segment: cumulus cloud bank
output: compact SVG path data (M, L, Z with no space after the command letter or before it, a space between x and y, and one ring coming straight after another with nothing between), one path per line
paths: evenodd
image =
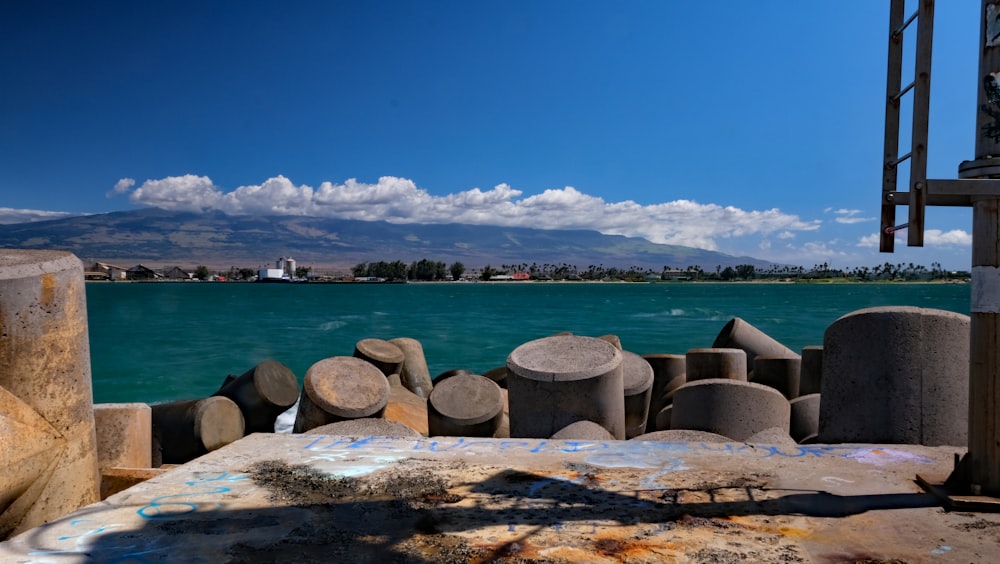
M718 239L777 233L779 238L791 237L793 231L813 231L819 228L820 220L806 221L778 209L752 210L681 200L643 206L633 201L611 202L585 194L570 186L523 197L523 192L503 183L485 191L477 188L442 196L433 196L409 179L386 176L371 184L350 179L341 184L325 182L315 189L305 185L297 186L283 176L272 177L259 185L241 186L229 192L223 191L206 176L186 175L146 181L132 191L134 180L121 179L109 194L129 193L131 203L178 211L200 211L217 210L231 215L263 214L297 215L401 223L455 223L564 229L593 229L603 233L641 237L656 243L683 245L718 250Z
M964 230L958 229L944 231L937 229L926 229L924 232L924 246L947 247L971 247L972 241L972 235ZM857 246L874 248L879 246L879 233L873 233L859 239ZM895 241L897 245L906 245L907 240L905 235L906 231L896 232Z

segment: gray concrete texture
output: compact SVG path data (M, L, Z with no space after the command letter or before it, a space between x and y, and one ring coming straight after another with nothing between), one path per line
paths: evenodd
M239 407L231 400L221 395L197 400L184 400L151 405L152 434L152 459L154 467L164 464L182 464L235 441L244 436L244 421Z
M361 339L356 343L353 356L360 359L367 361L378 369L385 377L394 374L401 374L406 355L397 345L385 340L372 338Z
M747 371L753 370L754 360L757 355L766 355L794 357L798 354L741 318L737 317L729 321L720 332L713 343L712 348L738 348L746 351L747 361Z
M68 252L0 249L0 418L0 537L26 530L98 500L100 484L93 412L86 300L82 263Z
M748 372L747 365L747 355L744 350L737 348L698 348L689 350L686 355L686 383L707 379L728 379L746 381Z
M822 390L819 426L819 441L826 443L852 442L937 445L966 445L968 432L968 386L970 321L968 316L946 311L905 306L863 309L847 314L830 325L824 335Z
M579 440L596 441L615 440L609 431L602 426L591 421L577 421L561 429L554 434L550 438L554 440Z
M955 450L946 447L862 445L819 445L807 447L752 446L733 442L710 442L700 435L691 442L515 440L255 434L72 514L0 543L0 562L383 562L443 563L492 562L590 562L595 564L681 562L1000 562L1000 517L986 513L942 510L937 499L913 486L917 473L948 473Z
M677 390L674 398L670 429L675 430L685 429L706 431L722 435L736 441L743 441L756 433L777 426L788 432L790 420L790 407L787 399L778 391L768 386L730 379L707 379L688 383Z
M99 466L102 470L111 467L148 468L152 467L152 414L150 406L144 403L109 403L94 405L94 416L96 432L98 461Z
M788 399L793 399L799 396L800 380L800 367L801 361L799 356L790 357L767 355L756 355L751 380L749 381L771 387L779 391Z
M597 338L569 335L548 337L524 343L511 352L507 358L510 430L512 437L546 438L576 421L592 421L603 426L618 439L625 439L624 389L622 371L622 353L614 345Z
M305 432L305 434L316 435L333 435L371 437L396 437L400 438L411 437L419 437L423 435L406 425L381 418L361 418L341 421L320 426Z
M810 437L818 436L819 430L819 419L821 400L821 394L816 393L797 397L790 401L791 415L789 433L794 440L800 442Z
M404 353L404 361L399 373L404 387L424 399L428 398L433 386L422 345L419 340L407 337L401 337L387 341L399 348Z
M686 356L678 354L649 354L643 356L653 369L654 377L650 399L649 417L647 417L647 423L646 432L658 431L656 418L659 413L672 402L673 392L686 382Z
M296 403L299 395L299 385L293 372L286 365L274 360L264 360L237 378L230 378L214 395L226 397L233 401L240 409L244 419L245 435L257 432L274 432L275 418Z
M799 395L821 394L822 371L823 349L822 345L811 345L803 348L801 352Z
M622 365L623 384L625 403L625 438L627 439L645 433L654 376L652 367L641 355L628 351L622 351L623 356Z
M451 436L492 437L499 427L503 413L504 401L501 389L495 382L482 376L473 374L459 374L436 384L427 402L429 436Z
M376 367L367 361L359 358L338 356L321 360L310 367L305 375L293 432L300 433L322 425L348 419L379 416L388 401L389 385L387 377Z

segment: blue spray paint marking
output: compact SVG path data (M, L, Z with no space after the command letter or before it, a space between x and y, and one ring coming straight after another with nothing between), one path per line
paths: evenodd
M150 520L171 518L197 511L199 507L198 502L190 501L163 501L202 495L215 495L230 492L231 488L227 486L209 487L200 487L205 484L222 481L227 482L242 481L248 478L243 474L231 475L227 472L222 472L218 476L186 482L186 486L200 486L194 491L184 493L159 496L150 501L147 505L137 510L137 515ZM218 507L220 503L214 502L212 507Z

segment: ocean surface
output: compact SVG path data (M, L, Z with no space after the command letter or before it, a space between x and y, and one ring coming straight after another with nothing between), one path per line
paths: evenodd
M228 374L239 375L267 358L285 363L301 381L310 365L330 356L350 356L358 339L409 337L421 340L432 377L450 369L463 368L481 373L504 364L508 354L522 343L563 331L592 336L618 334L624 349L640 354L683 353L692 348L709 347L728 320L739 316L795 351L807 345L822 345L825 328L842 315L863 308L884 305L910 305L969 314L970 292L968 284L775 284L741 283L564 283L274 284L232 283L87 283L87 304L95 402L157 402L205 397L215 392Z

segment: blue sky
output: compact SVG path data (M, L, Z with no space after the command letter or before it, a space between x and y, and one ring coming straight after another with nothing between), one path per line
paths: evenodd
M420 223L464 222L555 228L586 228L807 266L823 262L842 267L911 261L966 269L970 262L971 210L964 208L928 208L925 247L880 254L877 245L884 112L888 1L864 0L833 2L530 1L61 2L13 0L0 8L0 222L155 206L170 209L217 209L232 213L283 213ZM936 7L928 176L955 179L958 163L973 158L979 0L948 0Z

